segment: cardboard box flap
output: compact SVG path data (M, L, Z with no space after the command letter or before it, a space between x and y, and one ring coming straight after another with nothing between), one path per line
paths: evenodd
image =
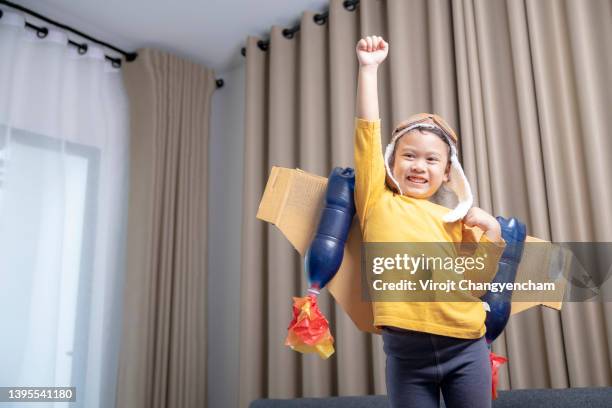
M276 226L303 257L309 246L317 226L327 185L327 178L310 174L298 169L289 169L273 166L258 210L257 217Z

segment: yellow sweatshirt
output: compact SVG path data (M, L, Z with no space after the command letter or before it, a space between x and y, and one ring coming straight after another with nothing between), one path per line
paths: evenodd
M355 200L364 242L482 242L491 243L483 233L478 241L477 233L459 221L452 223L443 223L442 218L450 209L423 199L418 199L394 193L385 183L385 169L382 152L380 128L380 121L368 121L356 118L355 129L355 157L356 173ZM374 323L377 327L389 326L459 338L473 339L482 337L486 330L484 323L486 315L483 305L476 297L483 293L474 294L474 301L458 302L405 302L397 301L383 302L373 301ZM487 265L494 265L485 269L487 276L478 276L477 280L487 282L492 280L497 270L496 266L503 251L504 244L483 246L487 248Z

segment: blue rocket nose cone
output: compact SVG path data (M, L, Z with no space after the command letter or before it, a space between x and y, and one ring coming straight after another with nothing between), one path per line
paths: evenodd
M507 227L512 229L513 228L514 228L517 222L516 218L513 217L509 219L507 223Z
M354 175L354 169L347 167L348 168L344 168L341 172L341 175L345 177L353 177Z
M517 218L513 217L507 219L503 217L499 216L496 218L499 223L502 230L502 236L507 243L519 243L524 241L526 237L526 228L525 224L521 223Z

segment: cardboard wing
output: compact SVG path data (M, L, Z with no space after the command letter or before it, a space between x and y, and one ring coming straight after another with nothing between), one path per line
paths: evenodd
M316 231L327 185L328 179L299 170L273 166L256 217L276 226L300 254L304 256ZM343 261L339 270L327 286L331 294L360 330L375 333L381 332L373 325L373 314L371 302L363 300L361 270L361 233L357 217L354 217L345 249ZM536 257L524 252L517 274L517 281L524 281L535 271L540 271L550 263L552 255L539 252ZM557 310L561 310L562 302L512 302L511 314L515 314L538 305L543 305ZM526 242L546 242L539 239L528 236ZM562 283L556 287L562 294L566 286Z

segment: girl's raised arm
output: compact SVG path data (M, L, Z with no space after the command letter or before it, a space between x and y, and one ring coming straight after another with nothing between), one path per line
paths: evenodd
M365 120L374 121L380 119L378 103L377 82L377 74L378 66L387 58L389 47L382 37L374 36L369 36L361 39L357 44L356 49L359 66L356 113L357 117Z

